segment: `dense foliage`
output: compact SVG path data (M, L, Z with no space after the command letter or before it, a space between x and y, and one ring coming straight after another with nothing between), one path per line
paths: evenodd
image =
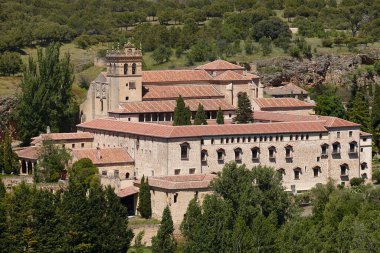
M144 175L141 179L139 194L139 204L137 209L141 217L146 218L146 219L151 218L152 214L151 199L150 191L150 187L148 182L148 178L145 179Z
M4 133L4 137L2 141L0 143L0 171L1 173L12 174L18 174L19 172L19 163L17 155L13 150L12 147L12 137L10 132L9 130Z
M240 92L238 95L238 103L236 111L236 115L233 121L240 124L252 123L253 121L253 112L250 100L246 92Z
M38 49L38 59L36 63L30 56L28 65L23 73L23 77L21 85L22 92L19 97L19 103L17 104L15 116L17 121L18 133L20 138L24 144L29 144L32 137L38 136L42 132L46 131L48 125L53 132L68 132L72 131L78 117L78 107L73 97L71 88L74 78L73 73L73 69L70 63L70 57L67 53L63 59L59 58L59 44L53 44L46 48L44 54L42 49Z
M190 202L181 226L181 230L185 239L184 252L350 252L378 252L380 237L379 231L380 225L380 189L370 186L364 186L360 180L352 180L352 188L336 187L332 181L325 185L319 184L308 193L302 194L294 198L281 187L281 174L265 167L256 167L251 170L243 166L238 166L234 163L229 163L224 167L220 177L213 181L212 188L216 194L206 196L202 203L195 198ZM308 199L312 206L312 213L301 217L294 204L298 203L298 199Z
M70 182L68 188L62 192L53 193L47 190L39 190L23 183L14 188L12 192L5 194L0 194L0 252L111 252L127 252L133 233L128 228L127 209L122 206L118 198L111 187L103 189L99 184L91 188L87 188L83 185Z

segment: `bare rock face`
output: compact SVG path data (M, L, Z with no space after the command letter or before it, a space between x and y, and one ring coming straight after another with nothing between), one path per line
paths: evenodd
M17 101L16 97L0 97L0 133L4 131L7 127L12 127L13 125L10 121L10 116L16 105L16 101Z
M284 82L292 82L297 85L306 86L314 86L326 83L342 86L347 84L350 80L350 76L360 65L373 64L378 58L380 54L375 52L355 55L324 55L316 56L309 60L305 59L301 60L289 57L283 57L275 59L258 60L254 63L257 67L258 73L262 78L262 82L264 85L277 86Z

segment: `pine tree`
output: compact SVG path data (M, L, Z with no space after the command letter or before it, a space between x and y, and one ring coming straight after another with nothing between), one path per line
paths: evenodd
M219 107L217 114L217 121L216 119L217 124L224 124L224 119L223 110L222 112L221 107Z
M248 96L246 92L240 92L238 95L238 107L236 111L236 117L232 120L237 123L244 124L253 122L253 113L251 103Z
M371 123L369 109L369 103L367 98L363 92L363 91L359 90L356 94L355 98L353 101L352 106L348 111L349 120L356 123L361 124L361 130L363 131L370 132L371 128Z
M12 144L12 139L11 135L9 131L6 131L5 135L4 136L4 140L1 147L2 147L2 165L5 173L8 174L15 173L13 174L18 174L19 163L17 157L15 153L12 149L11 142Z
M22 141L25 145L30 143L31 137L37 136L49 126L53 132L68 132L73 131L78 118L78 107L73 96L71 89L74 79L73 68L70 63L70 55L67 53L63 59L59 59L60 52L58 44L54 44L47 47L44 55L42 49L38 49L38 60L36 63L30 56L29 63L23 73L23 79L21 85L22 92L19 98L19 102L15 111L15 117L17 121L18 132Z
M194 125L207 125L206 114L204 110L204 108L202 104L199 104L198 107L197 111L195 116Z
M169 207L167 206L164 210L160 227L156 236L152 238L152 252L157 253L174 253L176 249L176 242L173 235L174 230L172 218Z
M191 240L192 235L194 235L194 228L197 220L201 215L201 208L196 198L193 198L189 203L188 207L183 220L180 227L182 234L186 239Z
M150 218L152 215L151 201L150 188L147 178L146 181L144 175L141 179L140 189L139 194L139 205L137 209L142 217L146 219Z
M174 110L173 119L173 125L176 126L187 125L191 125L191 112L189 108L190 107L186 107L185 103L182 97L180 95L176 102L176 106Z

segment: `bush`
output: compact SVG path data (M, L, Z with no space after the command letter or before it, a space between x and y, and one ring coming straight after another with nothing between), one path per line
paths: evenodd
M290 56L294 57L295 58L301 58L301 51L299 47L294 45L289 49L289 52Z
M350 180L350 185L353 186L359 186L363 184L364 184L364 179L362 178L355 177Z
M89 86L90 86L90 82L89 78L83 75L79 75L79 84L78 84L80 88L82 88L88 90Z
M22 62L21 57L19 53L11 52L5 52L4 54L0 55L0 74L7 75L13 75L21 71Z
M325 39L323 39L322 42L322 46L325 47L331 48L333 44L333 41L331 39L327 38Z
M107 50L105 49L99 49L97 52L97 57L100 58L105 58L107 53Z
M373 169L372 179L374 184L380 184L380 169L375 169L374 171Z

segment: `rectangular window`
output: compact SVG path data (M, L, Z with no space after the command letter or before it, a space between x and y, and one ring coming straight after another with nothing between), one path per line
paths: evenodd
M259 157L259 150L257 148L253 148L255 149L252 149L252 159L258 159Z
M190 168L189 170L189 174L195 174L195 168Z
M299 180L300 178L300 170L295 170L294 173L294 178L295 180Z
M181 159L184 160L188 159L188 145L181 145Z
M174 172L175 175L180 175L180 171L182 170L179 169L175 169Z
M313 171L314 177L318 177L319 175L319 168L314 168Z
M349 132L349 137L352 137L352 133L354 132L350 131Z
M201 139L201 145L204 145L204 139Z
M102 171L102 176L107 176L107 171L105 170Z
M72 148L75 148L75 144L72 144Z
M81 148L84 148L84 143L81 143Z
M237 161L241 161L241 150L240 149L236 149L234 150L235 156L235 160Z
M223 161L224 159L224 152L222 150L218 150L220 151L217 151L217 156L219 161Z
M133 82L129 82L129 89L136 89L136 85L135 82L131 81Z
M337 138L340 138L340 132L337 132Z
M214 139L212 137L211 142L211 144L214 144Z
M119 170L114 170L114 176L115 178L119 178Z
M274 152L275 154L274 149L269 149L269 158L272 159L275 157L274 154Z
M327 145L323 145L322 147L321 145L321 150L322 148L321 153L323 155L327 155Z
M286 148L286 158L290 158L291 156L291 148Z

